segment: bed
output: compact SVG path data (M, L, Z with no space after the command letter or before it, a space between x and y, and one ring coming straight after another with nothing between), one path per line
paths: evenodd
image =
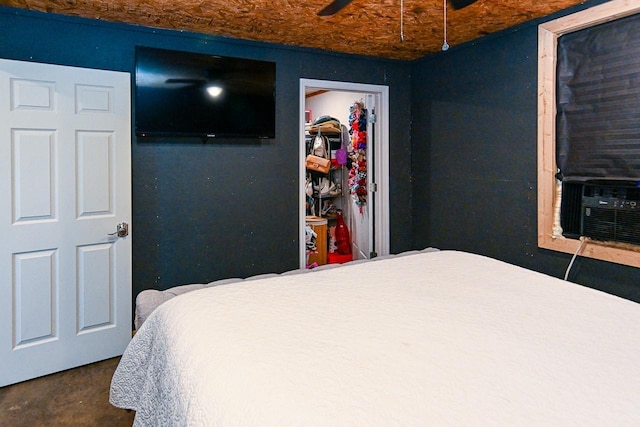
M189 291L162 304L149 315L127 348L112 379L110 398L112 405L136 411L135 426L433 426L450 425L639 426L640 422L640 305L620 298L479 255L445 250L406 254L381 260L332 268L310 274L288 274Z

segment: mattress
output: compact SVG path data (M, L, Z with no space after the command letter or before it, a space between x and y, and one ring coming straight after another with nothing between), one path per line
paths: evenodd
M133 338L112 378L110 400L113 405L136 411L135 426L179 425L200 426L297 426L552 425L565 426L640 425L640 365L637 360L640 343L640 307L636 303L489 258L457 251L441 251L390 258L382 261L348 265L311 274L287 275L195 290L169 300L154 311Z

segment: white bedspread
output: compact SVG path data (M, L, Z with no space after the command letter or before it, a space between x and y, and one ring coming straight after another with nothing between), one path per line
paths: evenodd
M640 426L640 305L616 297L484 257L451 250L393 258L307 274L286 276L197 290L172 299L154 311L130 343L113 377L110 400L115 406L136 410L135 426L457 426Z

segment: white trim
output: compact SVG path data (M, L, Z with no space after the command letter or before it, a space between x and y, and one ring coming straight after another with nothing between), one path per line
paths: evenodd
M305 171L302 160L305 155L304 144L305 132L305 93L308 88L324 90L333 90L371 94L377 97L380 111L376 111L377 118L376 125L376 133L377 141L375 147L376 167L375 171L378 188L376 207L376 229L380 232L376 237L376 246L374 250L380 255L390 254L389 229L389 86L333 81L307 79L301 78L300 82L299 141L299 211L299 241L300 267L304 269L306 260L305 253L305 199L304 195Z

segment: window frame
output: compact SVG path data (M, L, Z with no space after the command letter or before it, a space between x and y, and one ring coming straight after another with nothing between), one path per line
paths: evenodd
M581 241L564 237L560 234L558 217L561 198L561 190L555 177L557 171L556 156L556 83L557 41L560 36L638 13L640 13L640 4L632 4L627 0L615 0L538 25L538 216L538 247L555 251L574 254L580 249ZM582 256L640 268L640 245L635 245L612 242L603 242L586 239L580 254Z

